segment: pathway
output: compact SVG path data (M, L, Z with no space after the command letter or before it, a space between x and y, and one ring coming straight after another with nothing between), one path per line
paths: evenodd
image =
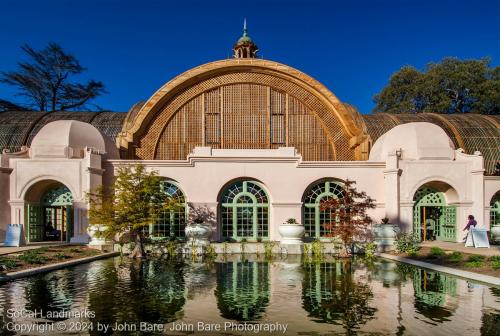
M445 250L457 251L465 253L482 255L487 256L500 255L500 245L491 245L490 248L483 248L465 247L463 243L458 243L438 241L426 241L421 243L421 246L426 247L439 247Z

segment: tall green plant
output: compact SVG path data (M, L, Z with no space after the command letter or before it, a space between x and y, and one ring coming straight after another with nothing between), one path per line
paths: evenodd
M124 166L117 169L115 179L108 189L100 186L86 195L89 202L89 224L98 226L97 236L109 239L128 237L128 240L135 240L135 247L129 257L136 258L143 258L144 252L145 228L155 221L163 211L175 206L178 200L170 199L161 187L161 179L155 171L147 171L142 164Z

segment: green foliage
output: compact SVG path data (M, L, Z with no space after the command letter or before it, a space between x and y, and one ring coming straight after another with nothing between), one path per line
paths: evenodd
M261 243L263 241L262 237L257 237L256 241L259 243Z
M489 259L490 261L495 262L500 262L500 255L494 255L496 256L491 256Z
M276 242L272 241L268 241L264 242L264 255L266 259L267 260L268 260L272 259L273 255L273 249L277 244Z
M495 270L500 270L500 260L496 260L491 262L491 267Z
M76 253L74 254L78 253L82 253L83 251L82 249L76 248L73 248L69 249L70 253Z
M18 265L16 261L12 259L3 257L0 257L0 265L1 265L8 269L12 269L17 267Z
M294 218L288 218L285 223L288 224L298 224L297 220Z
M420 248L419 244L419 240L414 236L411 234L407 234L403 233L398 235L395 241L395 245L397 253L407 253L408 255L413 254L417 254L417 253Z
M322 259L323 257L324 251L324 247L320 240L318 239L317 239L311 243L311 253L314 259Z
M165 246L167 253L168 257L171 258L175 257L177 254L178 245L176 241L168 240L170 241L167 241Z
M30 264L42 264L46 262L47 261L47 257L42 255L39 250L29 250L25 251L20 255L17 258L25 263Z
M87 195L89 202L89 223L101 229L96 234L96 236L111 239L118 237L122 241L122 237L127 236L136 241L136 246L131 256L142 257L145 232L144 228L155 222L158 217L165 211L178 206L178 200L169 197L163 190L161 186L161 179L155 171L148 172L144 166L139 164L120 167L116 172L116 177L113 184L106 189L102 185Z
M485 256L479 255L471 255L470 257L469 255L468 261L471 262L483 262L485 260Z
M456 58L445 58L439 63L429 63L424 71L420 71L411 66L406 66L392 75L389 84L378 94L374 98L376 105L373 112L400 113L419 113L423 112L442 113L462 113L471 112L485 114L500 114L500 67L490 67L490 59L468 60L460 60Z
M207 258L212 260L216 258L217 256L217 254L213 245L212 244L208 244L210 245L207 245L204 251L204 256Z
M478 268L484 266L484 262L482 261L469 261L464 263L465 266L471 268Z
M417 257L418 255L418 251L410 250L412 251L407 252L408 256L411 257Z
M462 261L463 261L464 257L462 252L456 252L458 251L454 252L447 257L448 261L454 263L458 263Z
M437 258L446 255L445 251L442 249L438 247L431 247L430 251L427 257L430 258Z
M61 251L62 252L58 252L54 254L54 258L59 259L57 260L61 260L69 258L69 256L63 252Z
M367 243L364 249L365 257L369 259L371 259L375 257L375 252L377 247L375 243L373 242Z

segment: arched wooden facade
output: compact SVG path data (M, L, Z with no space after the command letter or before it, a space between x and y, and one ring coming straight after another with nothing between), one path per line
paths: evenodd
M366 140L358 112L342 103L325 87L310 77L288 66L260 59L234 59L210 63L191 70L173 79L152 96L138 112L136 108L128 115L118 141L129 159L149 159L172 160L185 159L195 146L210 146L214 148L249 149L270 149L282 146L295 146L306 161L356 160L365 159L358 147Z

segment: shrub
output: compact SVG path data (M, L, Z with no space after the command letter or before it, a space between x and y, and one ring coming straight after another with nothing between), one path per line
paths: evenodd
M259 243L263 242L262 241L262 237L257 237L256 241Z
M405 233L398 235L397 239L395 241L396 249L398 253L416 254L420 248L419 244L419 240L414 236L410 234L403 234Z
M15 260L7 258L0 258L0 265L4 266L7 269L12 269L18 266L17 262Z
M447 257L448 261L455 263L462 262L464 257L462 252L454 252Z
M495 262L500 262L500 255L495 255L497 256L491 256L489 259L490 261Z
M58 252L54 254L54 257L59 260L62 260L67 258L70 257L63 252Z
M492 261L491 266L494 270L500 270L500 260L495 260L497 261Z
M429 258L437 258L445 255L446 254L444 250L438 247L432 247L428 255Z
M376 244L372 242L371 242L366 245L364 250L366 259L367 258L373 258L375 255L376 248Z
M264 243L264 254L266 259L271 259L273 256L273 249L277 244L276 242L272 241L268 241Z
M17 257L20 260L28 264L42 264L46 262L48 258L42 255L41 254L39 250L27 250Z
M469 261L465 263L465 266L471 268L478 268L483 266L485 264L481 261Z
M468 262L483 262L485 260L485 256L479 255L471 255L470 257L469 255Z

